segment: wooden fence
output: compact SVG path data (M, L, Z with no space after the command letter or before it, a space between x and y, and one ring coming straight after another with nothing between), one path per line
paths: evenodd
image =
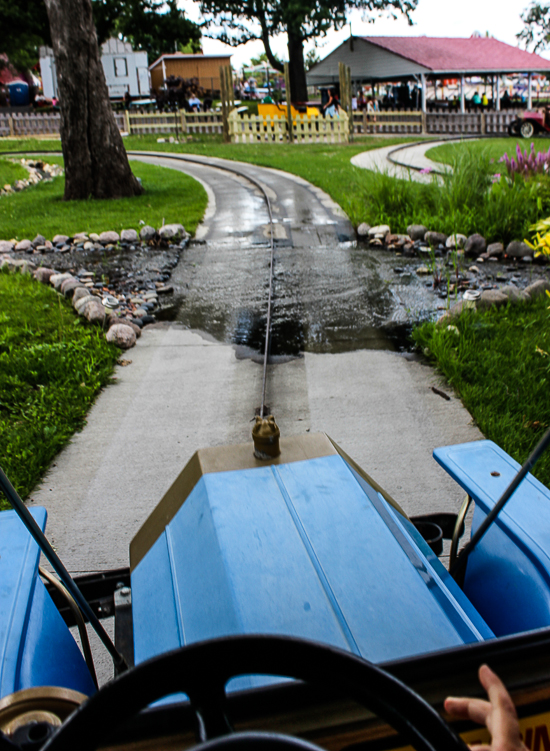
M289 143L289 133L288 120L284 117L252 115L242 114L234 111L229 114L229 132L232 143L257 143L261 142L278 143ZM295 143L347 143L349 139L349 119L343 110L338 118L297 116L293 121L292 128L292 138Z
M150 134L168 134L183 135L200 133L223 134L223 122L221 113L215 112L186 113L183 109L175 113L150 113L140 114L124 111L125 132L133 135Z
M507 110L498 112L493 111L470 113L429 112L413 111L368 113L364 112L355 112L353 116L354 133L414 134L479 135L507 134L508 125L517 117L520 111Z
M370 113L354 111L352 120L354 133L363 133L447 135L505 135L509 124L518 116L519 110L508 110L471 113L423 113L419 111ZM223 115L217 112L197 113L187 113L183 110L176 113L151 113L141 114L129 112L115 113L115 119L120 130L132 134L165 134L182 135L199 133L223 134ZM229 114L230 136L233 142L249 143L262 141L279 142L288 142L288 128L285 117L241 116L234 111ZM0 111L0 137L36 136L40 137L59 135L60 113L4 113ZM303 118L299 116L293 123L293 136L300 142L326 142L337 143L348 142L345 132L344 122L349 123L347 114L341 110L340 118Z

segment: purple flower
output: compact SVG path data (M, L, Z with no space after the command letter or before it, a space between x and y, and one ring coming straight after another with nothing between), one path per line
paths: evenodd
M419 171L419 174L429 174L432 172L432 168L428 167L426 168L424 168Z
M494 183L498 182L501 178L501 174L499 173L495 173L492 177L492 182Z

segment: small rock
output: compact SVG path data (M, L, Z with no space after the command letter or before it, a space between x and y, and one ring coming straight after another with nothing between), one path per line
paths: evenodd
M66 244L69 239L69 237L65 235L55 235L52 239L52 243L55 245L62 245Z
M14 248L15 247L15 243L11 241L6 241L2 240L1 242L0 240L0 253L7 253L11 252Z
M74 293L77 288L82 288L83 286L81 282L77 279L66 279L62 284L60 290L63 295L67 297L72 298Z
M507 303L509 298L499 290L491 289L493 290L486 290L482 292L481 297L476 306L480 309L486 309L493 306L498 307Z
M118 233L113 231L103 231L99 236L99 242L103 244L116 243L121 239Z
M424 240L426 235L427 229L424 225L412 224L407 229L407 234L413 241Z
M14 250L17 252L24 252L29 250L32 249L32 245L31 241L27 239L23 239L16 244Z
M66 253L70 251L71 250L71 246L69 244L65 244L59 247L59 252L62 253Z
M125 242L136 242L138 239L138 235L135 229L126 229L121 231L120 239Z
M367 235L371 238L375 238L376 236L380 236L385 237L390 231L390 227L387 225L379 225L370 228Z
M34 278L44 284L48 284L51 277L57 273L55 270L49 268L43 267L39 267L33 274Z
M88 237L89 237L90 240L94 242L98 242L100 238L100 236L96 233L89 233Z
M125 325L131 327L135 334L138 339L141 335L141 330L140 326L134 323L127 318L122 318L115 315L111 314L108 321L108 329L115 325Z
M57 290L55 291L60 291L62 283L67 279L75 278L69 273L63 273L59 274L52 275L50 279L50 284Z
M134 313L134 317L137 318L141 319L142 318L148 314L147 310L142 308L138 308Z
M83 286L75 288L72 299L73 299L73 306L76 307L76 303L82 299L86 297L91 297L87 288Z
M73 240L79 242L84 242L88 240L88 234L84 232L80 232L82 233L77 233L73 236Z
M169 240L178 241L184 238L187 234L183 225L181 224L168 224L160 228L158 233L160 238L163 240Z
M151 315L146 315L141 317L141 320L144 326L145 325L155 323L155 317Z
M430 270L425 266L422 266L416 269L416 273L419 275L425 275L430 274Z
M389 246L390 245L394 245L398 242L399 238L399 236L394 234L389 233L385 236L384 240L385 244Z
M106 314L106 309L99 300L93 299L85 305L83 309L83 315L89 322L94 323L104 323Z
M500 292L505 295L511 302L516 303L523 300L528 299L528 295L526 295L524 291L520 290L515 284L509 284L500 289Z
M504 247L502 243L498 242L490 244L488 247L487 245L486 253L488 257L500 257L504 252Z
M40 246L44 246L45 242L46 242L45 238L41 235L37 234L32 243L33 248L37 248Z
M443 233L432 231L427 231L424 236L424 241L428 243L430 246L435 247L439 245L445 245L448 236Z
M461 314L463 310L470 307L469 303L463 300L461 300L454 305L437 321L437 325L447 325L449 321L457 317Z
M173 293L174 289L172 285L167 285L160 287L157 289L157 293L160 294L168 294Z
M515 240L510 242L507 247L505 252L508 257L515 258L522 258L525 256L530 255L532 251L527 244L522 241Z
M371 226L366 223L362 223L358 226L357 230L357 234L359 237L363 237L368 236L369 231Z
M485 251L487 247L487 243L484 237L477 233L476 233L468 237L464 245L464 250L466 255L475 256L476 257Z
M452 235L448 237L445 244L447 248L452 249L463 249L467 239L465 235L459 234L452 234Z
M156 229L148 225L145 225L141 230L139 234L140 239L146 242L153 240L156 236Z
M94 245L94 244L91 240L87 240L84 244L83 248L85 251L89 251L93 249Z
M109 328L106 337L107 342L114 344L122 349L128 349L132 347L136 344L136 332L129 326L121 323L117 323Z
M527 295L532 299L545 295L546 291L550 291L550 284L545 280L539 279L527 287L523 292Z

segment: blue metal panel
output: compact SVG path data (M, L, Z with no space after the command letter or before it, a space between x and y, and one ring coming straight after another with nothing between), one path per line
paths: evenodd
M0 512L0 698L20 689L46 685L54 685L71 688L89 694L93 693L94 686L81 654L72 637L37 574L40 553L39 549L14 511ZM37 506L30 511L43 531L46 524L46 510Z
M246 470L208 474L202 477L158 540L136 567L132 579L136 663L162 651L206 638L239 633L274 633L302 636L342 647L377 662L447 648L493 636L489 629L430 554L380 496L348 467L340 455L317 459Z
M469 558L463 590L498 637L542 627L550 626L550 500L550 491L532 476L528 474ZM471 528L474 533L517 473L521 466L490 440L436 449L434 456L472 497L477 503Z

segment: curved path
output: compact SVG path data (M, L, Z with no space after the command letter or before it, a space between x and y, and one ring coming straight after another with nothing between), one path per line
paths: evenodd
M288 311L288 318L306 316L315 334L315 311L334 316L334 334L337 338L339 305L363 305L353 288L358 267L350 261L351 224L327 195L300 179L278 171L214 160L174 161L161 154L131 157L182 170L200 180L207 188L211 202L202 225L174 274L174 283L184 290L184 324L176 322L147 326L135 348L123 355L132 364L117 368L117 383L100 394L84 428L63 451L31 498L49 510L48 535L71 571L87 571L127 565L129 541L198 447L250 440L251 422L261 394L262 367L244 355L239 343L225 344L227 328L253 330L249 316L264 301L269 259L266 232L266 214L257 189L245 177L249 174L260 180L271 194L277 219L276 294ZM302 357L284 358L270 366L267 401L284 435L325 431L411 513L458 509L462 493L430 457L435 446L481 438L458 399L443 400L431 387L445 388L431 369L411 359L387 351L366 349L328 354L305 353ZM238 167L239 176L218 169L224 166ZM197 307L197 326L190 320ZM308 277L316 282L305 290ZM342 295L333 293L340 284Z
M411 179L422 182L431 182L433 173L440 173L449 168L440 162L436 162L426 157L426 152L437 146L450 143L459 143L465 139L453 139L433 140L398 146L391 146L360 153L351 158L351 163L358 167L374 171L386 172L391 176L402 179ZM420 171L430 170L426 173Z

